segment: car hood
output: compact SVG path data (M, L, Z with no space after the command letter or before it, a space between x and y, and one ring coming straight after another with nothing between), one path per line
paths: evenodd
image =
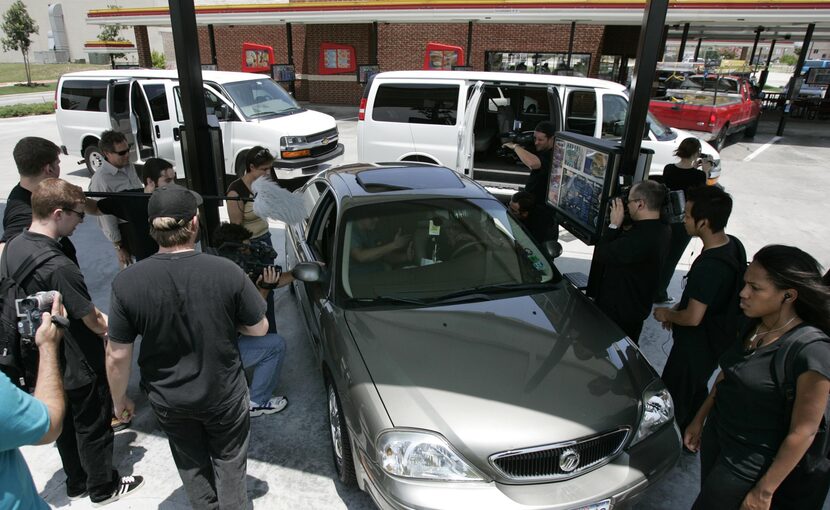
M286 116L277 116L259 120L260 125L267 127L273 127L278 130L292 136L305 136L322 132L336 127L336 123L333 117L327 114L312 110L305 110L290 115L290 129L286 129Z
M394 426L434 430L445 436L466 457L483 461L492 453L574 439L623 426L637 427L641 391L656 376L637 348L579 292L567 287L550 292L488 301L419 309L346 312L347 323Z

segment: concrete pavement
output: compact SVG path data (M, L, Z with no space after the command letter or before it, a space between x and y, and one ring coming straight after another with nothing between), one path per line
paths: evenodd
M293 296L285 288L277 292L278 327L288 344L288 353L278 393L288 396L290 407L278 414L253 419L248 474L249 490L254 508L365 509L374 508L370 498L359 491L342 487L335 479L329 444L323 388ZM830 183L826 162L830 159L830 137L789 136L770 144L773 136L760 134L751 142L737 137L722 153L725 168L721 183L735 196L736 208L728 230L743 240L750 255L769 242L783 242L798 245L818 257L823 264L830 264L830 229L819 210ZM155 508L176 509L189 507L167 445L138 386L136 366L128 390L138 405L138 413L132 427L116 435L114 461L121 473L146 476L146 487L107 508ZM109 285L117 270L113 251L93 219L81 225L73 237L93 300L103 311L109 310ZM638 503L637 509L689 508L698 490L698 457L684 455L675 469L652 487ZM33 132L59 143L53 115L15 119L0 120L0 197L5 197L18 180L10 150L19 138ZM92 508L88 499L70 502L65 495L64 477L55 447L49 446L23 448L40 494L55 508ZM650 319L645 326L640 348L660 373L671 346L671 337ZM345 163L356 161L355 129L356 107L312 106L336 115L346 153ZM563 232L564 256L556 261L560 271L588 271L592 249ZM86 188L90 179L75 157L62 156L62 173L65 179ZM694 240L679 265L670 292L680 294L680 281L701 245ZM272 223L275 247L282 257L284 248L282 224ZM766 145L766 149L751 161L745 159ZM768 133L767 122L760 132Z

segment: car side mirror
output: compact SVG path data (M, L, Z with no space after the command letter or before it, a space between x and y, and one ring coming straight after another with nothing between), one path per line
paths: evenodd
M544 248L546 252L552 259L556 259L562 254L563 250L562 245L557 241L549 240L544 243Z
M229 106L225 104L221 104L216 110L216 115L219 121L225 121L232 120L232 112Z
M291 273L295 279L308 283L323 283L327 281L329 277L329 273L321 264L314 262L302 262L297 264L292 268Z

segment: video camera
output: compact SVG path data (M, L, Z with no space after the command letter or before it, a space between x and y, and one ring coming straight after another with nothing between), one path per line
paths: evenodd
M679 223L683 223L685 214L685 194L683 190L672 191L666 188L666 197L661 210L661 217L672 224ZM620 191L615 198L619 198L623 201L625 223L630 223L631 219L629 211L627 206L630 192L632 186L629 185L620 187Z
M54 300L57 295L57 291L41 291L22 299L15 300L16 311L18 318L18 331L23 339L30 341L34 339L37 330L41 324L42 320L42 313L51 311ZM62 327L69 327L68 321L65 317L59 316L53 316L52 321Z
M502 144L507 143L515 143L529 150L534 144L534 131L521 131L513 130L499 135L502 140ZM499 157L503 157L512 159L518 163L520 160L513 150L507 148L500 144L495 154Z
M278 265L264 264L260 260L272 260L276 258L277 254L273 248L257 245L235 242L224 242L217 250L217 254L232 261L242 268L255 285L266 267L274 267L278 273L282 273L282 267ZM276 288L276 284L267 284L263 282L258 285L265 289L271 289Z

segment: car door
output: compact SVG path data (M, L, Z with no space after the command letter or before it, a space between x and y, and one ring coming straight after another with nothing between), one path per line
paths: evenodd
M324 265L332 276L323 282L301 282L296 285L302 312L307 324L315 351L320 355L323 341L320 321L325 309L330 309L332 305L330 301L332 285L336 274L335 247L337 216L337 209L333 193L319 180L306 185L304 193L308 194L310 188L320 196L306 223L292 226L291 236L293 244L293 252L296 256L296 262L316 262Z
M588 136L598 136L597 109L597 89L580 87L565 87L565 104L564 131L579 133Z
M179 125L171 119L171 111L170 104L172 88L172 82L168 80L143 80L138 83L142 90L150 116L152 140L155 156L176 163L176 156L174 146L178 144L173 138L173 127Z
M236 117L232 103L226 99L214 89L205 84L204 90L206 113L217 117L221 132L224 170L226 174L234 174L233 121ZM173 127L174 148L178 163L183 160L181 154L181 142L182 136L181 129L185 129L181 101L181 87L176 84L173 88L174 101L177 117L178 126Z

